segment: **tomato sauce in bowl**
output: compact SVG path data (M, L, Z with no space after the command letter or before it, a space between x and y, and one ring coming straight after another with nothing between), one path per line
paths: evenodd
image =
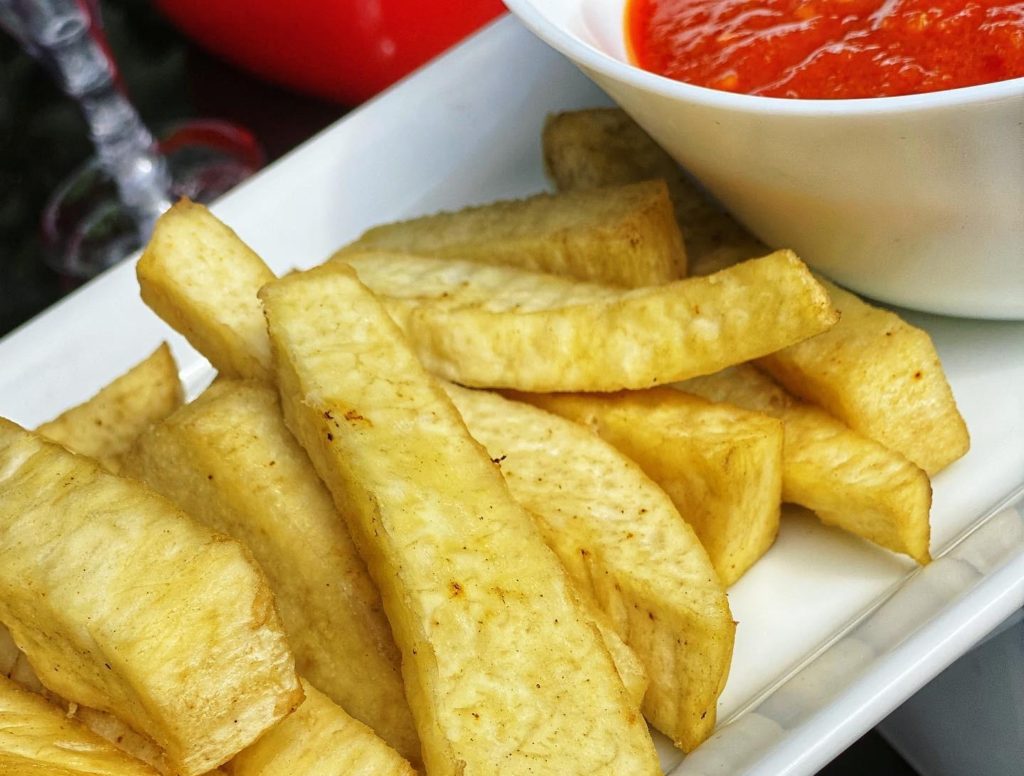
M721 90L773 97L813 99L867 98L925 93L1024 77L1024 1L998 0L629 0L626 9L626 39L633 61L642 68L677 80Z

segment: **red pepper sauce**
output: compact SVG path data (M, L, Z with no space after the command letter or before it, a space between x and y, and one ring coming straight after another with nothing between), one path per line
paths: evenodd
M817 99L878 97L922 93L1024 77L1024 1L994 0L629 0L626 18L627 38L634 61L642 68L679 80L716 89L764 96Z

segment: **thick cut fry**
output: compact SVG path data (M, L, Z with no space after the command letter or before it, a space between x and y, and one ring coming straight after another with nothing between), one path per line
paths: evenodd
M402 656L406 691L418 729L427 771L434 776L490 774L657 774L658 762L645 724L630 701L604 644L553 553L545 547L529 515L512 500L496 466L469 434L441 387L425 372L378 301L342 265L330 265L271 283L262 290L285 417L331 491L378 586Z
M398 653L376 589L342 519L306 455L284 425L275 391L255 382L224 380L140 438L126 461L126 471L152 487L201 522L242 542L253 554L266 575L295 657L298 672L359 720L367 724L405 756L418 761L419 747L401 679Z
M6 627L0 626L0 673L24 688L40 695L60 708L67 717L77 720L92 732L128 754L132 758L152 767L162 774L172 774L165 752L151 740L131 729L115 716L75 703L70 703L55 693L43 687L24 652L18 648Z
M513 396L586 426L641 466L645 473L663 488L701 540L722 583L728 586L737 580L772 544L778 531L781 499L783 439L782 424L775 418L725 405L716 404L669 388L656 388L651 390L610 394L517 394Z
M38 695L22 688L10 680L0 677L0 772L6 776L156 776L157 772L145 764L132 758L66 715L64 711Z
M150 740L134 731L113 715L76 704L70 704L64 699L44 687L31 667L25 654L18 648L8 630L0 624L0 674L12 680L24 689L40 695L61 709L67 717L76 719L94 734L107 741L136 760L140 760L162 774L170 774L171 770L164 753Z
M127 473L143 481L212 528L230 534L250 548L268 577L300 672L325 689L335 701L367 723L409 759L419 762L419 746L400 678L399 657L376 590L330 498L305 455L282 422L276 393L256 382L224 380L215 384L201 397L141 438L126 461ZM647 674L639 660L599 616L596 624L637 709L647 688Z
M696 536L662 490L631 461L580 425L527 405L486 392L446 386L471 433L500 465L513 496L536 517L539 529L581 591L592 598L647 667L650 683L642 710L650 722L688 752L697 746L714 729L717 699L724 686L731 659L734 628L725 592Z
M888 311L873 306L833 284L823 281L842 319L829 331L761 359L758 363L792 393L821 406L855 430L897 451L932 475L964 455L969 447L969 436L929 335Z
M24 653L19 650L8 630L0 624L0 673L12 680L25 689L40 695L61 709L67 717L76 719L92 732L135 759L143 762L162 774L172 774L172 770L163 751L149 739L131 729L122 721L110 714L69 702L44 687L31 667Z
M692 275L708 274L745 259L766 254L771 250L754 237L683 172L673 159L621 109L591 109L557 114L548 118L543 133L543 150L546 167L559 190L568 191L624 184L658 178L666 181L679 226L682 231Z
M414 768L369 728L354 718L304 680L305 700L297 710L265 734L255 743L237 755L225 768L233 776L296 776L302 774L321 776L415 776Z
M98 464L0 419L0 617L46 687L70 701L112 713L162 746L174 770L186 776L203 773L225 761L295 707L303 696L268 587L246 551L236 542L202 527L142 485L106 473Z
M820 405L858 431L898 451L932 475L966 453L970 443L967 429L958 411L933 346L926 333L902 321L897 315L867 304L855 296L823 280L842 317L840 323L826 333L765 357L759 364L795 394ZM565 113L550 117L544 130L544 153L548 169L560 191L628 183L655 177L666 179L688 250L691 274L703 275L768 250L690 181L669 155L620 109L598 109Z
M153 235L137 265L137 272L142 299L164 320L188 339L222 375L269 380L270 356L263 317L256 295L260 287L274 278L273 272L236 234L201 205L182 199L158 219Z
M690 380L678 385L681 390L715 401L726 402L781 418L784 427L783 468L783 499L810 508L823 522L837 526L895 552L907 554L921 564L929 562L931 487L926 473L897 453L849 428L819 408L796 400L768 377L748 364L719 373Z
M511 268L389 254L366 254L348 258L363 282L386 301L389 312L404 330L425 366L439 376L469 386L513 388L526 391L612 391L627 388L643 388L708 373L774 350L826 330L837 319L824 290L791 252L781 251L703 278L695 278L644 289L622 290Z
M75 452L95 458L110 470L116 472L120 466L120 458L140 433L169 415L182 404L183 398L177 367L166 344L162 344L152 355L102 389L92 398L39 427L37 432Z
M369 251L399 252L512 266L626 287L653 285L678 279L686 275L686 259L679 228L675 222L666 185L661 180L557 195L541 194L522 200L501 202L375 227L337 253L336 257Z

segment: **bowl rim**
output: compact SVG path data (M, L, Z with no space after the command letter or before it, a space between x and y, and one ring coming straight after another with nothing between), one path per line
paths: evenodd
M574 34L551 22L538 6L544 4L545 0L504 0L507 7L534 34L585 69L591 69L638 89L676 100L743 113L766 113L796 116L861 116L951 108L1024 97L1024 77L939 91L908 95L864 98L828 99L779 98L723 91L679 81L644 70L634 64L625 62L582 40ZM579 5L587 0L564 0Z

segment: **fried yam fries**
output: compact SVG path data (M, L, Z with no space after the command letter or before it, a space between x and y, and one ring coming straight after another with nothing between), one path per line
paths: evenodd
M346 267L335 265L285 277L261 290L276 359L276 372L286 420L329 487L379 588L402 656L407 695L417 723L427 771L432 774L553 773L657 774L658 761L642 718L631 704L607 650L554 555L543 544L530 518L511 498L496 467L468 433L440 386L424 371L381 306Z
M20 687L10 680L0 676L0 773L11 776L156 776L157 772L142 762L132 758L66 715L64 711L36 694Z
M929 562L931 488L927 475L903 456L852 430L819 408L794 399L768 377L748 364L716 374L693 379L677 385L681 390L775 416L784 422L783 499L810 508L823 522L835 525L895 552L906 554L921 564Z
M715 725L716 703L728 673L735 629L724 590L696 536L665 495L632 461L579 425L530 406L489 393L447 385L448 392L471 432L500 466L513 496L532 513L548 545L555 551L578 588L594 600L647 667L650 683L643 707L646 718L687 752L708 736Z
M142 299L163 319L192 343L222 375L269 380L270 354L265 325L256 294L262 285L274 279L274 273L236 234L201 205L182 199L159 218L150 241L136 267Z
M686 276L686 259L681 235L674 219L666 184L660 180L639 183L556 195L539 194L524 200L501 202L375 227L335 254L335 259L361 252L399 252L512 266L619 286L634 287L664 283Z
M182 404L183 394L176 365L167 345L163 343L153 354L103 388L91 399L64 412L59 417L40 426L37 432L75 452L95 458L109 470L116 473L120 466L120 459L140 433L169 415Z
M67 700L112 713L162 746L175 772L190 776L215 768L296 707L303 697L266 582L240 545L197 524L142 485L106 473L98 464L0 419L0 617L44 685Z
M225 768L231 776L294 776L298 774L315 774L319 776L416 776L415 770L369 728L350 716L341 708L307 682L303 681L304 701L295 713L291 714L265 734L255 743L235 756Z
M266 575L300 673L353 716L368 725L406 757L418 762L419 746L401 678L398 653L376 589L340 515L305 454L283 423L275 390L253 381L221 380L213 385L199 398L141 437L126 462L126 471L159 492L201 522L242 542L253 554Z
M716 404L666 387L653 389L611 394L512 394L513 398L530 403L584 425L640 465L644 472L663 488L699 538L724 586L732 585L773 543L778 530L782 487L783 425L775 418L723 404Z
M839 323L827 332L764 357L758 363L793 394L819 405L855 430L890 447L932 475L964 455L969 447L969 436L928 333L909 324L893 313L873 306L833 284L823 281L841 316Z
M613 108L575 111L550 116L544 128L542 142L547 171L560 191L575 191L654 179L666 180L678 224L682 232L692 275L708 274L740 261L769 253L770 249L754 237L695 183L663 149L622 110Z
M511 268L388 254L365 254L347 258L363 282L384 300L429 370L451 381L470 386L511 388L527 391L605 391L649 387L707 373L770 352L829 328L837 319L825 292L791 251L781 251L704 278L695 278L655 287L624 291Z

